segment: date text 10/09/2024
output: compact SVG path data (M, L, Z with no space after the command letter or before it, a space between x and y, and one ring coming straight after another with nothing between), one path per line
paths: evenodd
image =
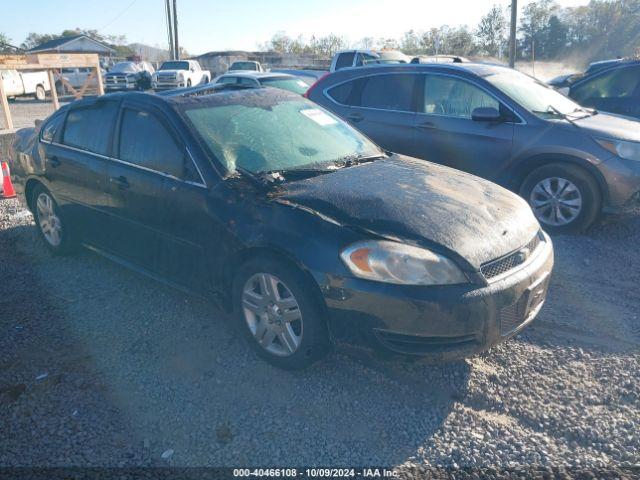
M385 468L306 468L302 469L292 468L262 468L244 469L233 469L233 476L238 478L245 477L264 477L297 478L355 478L359 477L364 478L393 478L397 476L397 472L393 470Z

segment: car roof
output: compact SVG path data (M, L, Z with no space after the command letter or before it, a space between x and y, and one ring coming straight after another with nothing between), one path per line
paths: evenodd
M295 78L294 76L287 73L271 72L266 72L244 71L231 71L224 74L220 75L220 77L236 76L241 77L253 78L257 79L275 77Z

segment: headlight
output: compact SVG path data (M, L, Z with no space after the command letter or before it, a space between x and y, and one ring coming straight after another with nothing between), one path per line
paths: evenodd
M640 143L627 141L596 138L595 140L604 148L616 155L622 158L630 160L640 161Z
M177 75L177 79L181 81L184 79L184 74L182 73L178 73Z
M344 263L354 275L358 277L387 283L413 285L441 285L467 283L468 279L452 261L445 257L429 250L389 241L363 241L351 245L340 253Z

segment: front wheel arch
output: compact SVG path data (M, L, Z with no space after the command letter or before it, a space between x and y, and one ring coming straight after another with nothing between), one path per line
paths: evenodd
M270 246L255 246L243 249L234 253L226 260L222 270L221 284L223 296L223 305L226 310L231 311L232 307L232 286L237 271L242 265L252 259L260 257L266 258L285 263L301 272L313 287L313 294L318 304L323 310L327 307L319 287L315 279L306 267L292 255L274 247Z
M558 225L554 224L543 224L544 228L552 233L575 233L583 231L591 225L601 213L603 204L603 195L596 179L588 170L576 164L565 162L551 162L540 166L527 175L521 185L518 193L529 203L529 195L536 182L547 177L553 177L557 176L567 179L576 185L580 191L583 199L590 199L588 203L583 203L582 209L571 223ZM543 223L542 219L538 220Z
M504 184L514 191L520 193L525 181L529 175L539 168L551 164L569 164L580 168L585 171L591 176L598 186L603 205L607 203L609 195L609 191L606 181L602 175L594 165L587 161L578 157L562 154L539 154L528 158L519 162L517 166L509 170L506 176L506 181L498 183Z

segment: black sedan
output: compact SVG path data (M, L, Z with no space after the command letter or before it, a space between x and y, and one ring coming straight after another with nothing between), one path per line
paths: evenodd
M478 352L515 334L535 317L544 301L553 263L553 246L524 201L499 186L450 168L387 153L332 114L294 93L265 88L205 94L195 92L163 97L139 93L117 94L74 102L52 115L38 130L19 131L13 167L45 244L55 253L67 253L81 244L135 269L211 297L234 312L237 323L261 357L282 368L301 368L321 357L336 340L407 354L427 355L437 359L456 358Z

